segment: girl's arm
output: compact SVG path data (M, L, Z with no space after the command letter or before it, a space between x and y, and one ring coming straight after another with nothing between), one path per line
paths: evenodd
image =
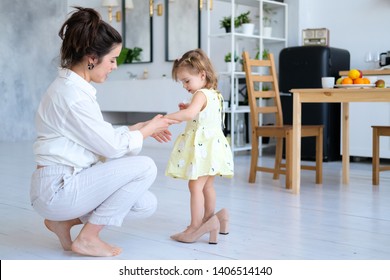
M164 117L167 118L179 121L188 121L194 119L205 107L207 102L207 98L206 97L202 91L199 91L195 92L191 102L187 107L188 108L184 108L177 112L165 115Z

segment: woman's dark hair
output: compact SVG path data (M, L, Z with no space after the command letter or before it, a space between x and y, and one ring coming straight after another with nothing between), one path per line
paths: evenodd
M200 49L194 49L196 50L191 50L185 53L180 59L175 59L172 70L172 78L177 82L177 74L180 68L184 68L191 73L195 74L199 74L201 71L205 71L206 75L206 87L216 89L218 81L217 75L212 64L210 60L204 51Z
M61 67L65 68L69 68L81 62L85 55L90 55L93 57L98 59L98 63L101 63L101 58L107 54L117 45L122 43L122 38L118 31L110 25L102 20L100 14L92 8L73 7L76 9L72 14L65 22L62 26L59 32L59 36L63 40L61 48Z

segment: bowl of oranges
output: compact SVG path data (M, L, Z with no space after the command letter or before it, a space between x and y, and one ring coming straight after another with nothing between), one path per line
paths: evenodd
M349 70L348 75L347 77L340 77L340 78L336 80L336 87L364 87L375 87L375 84L372 84L370 80L368 78L364 77L362 71L357 69L353 69Z

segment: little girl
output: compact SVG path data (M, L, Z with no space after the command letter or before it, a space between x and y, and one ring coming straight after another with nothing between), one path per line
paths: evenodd
M172 76L175 81L180 81L185 89L193 96L189 104L179 103L180 111L166 115L165 118L181 121L187 121L185 131L177 138L166 169L166 175L178 178L189 180L191 219L190 225L183 232L170 236L174 240L187 243L194 242L206 233L210 232L209 244L217 244L217 232L224 234L228 233L227 227L228 217L227 209L223 209L214 215L216 203L216 195L214 187L214 179L216 175L232 177L234 168L231 148L222 131L222 96L217 90L217 76L207 55L199 49L186 52L180 59L175 60L172 71Z

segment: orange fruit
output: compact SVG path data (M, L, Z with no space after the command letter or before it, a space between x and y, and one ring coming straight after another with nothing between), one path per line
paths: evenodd
M363 78L357 78L353 80L353 83L356 84L365 84L365 82Z
M359 70L355 69L351 69L348 73L348 77L352 79L353 80L357 78L360 78L361 76L361 72Z
M364 84L369 84L372 82L367 78L363 78L364 82Z
M347 77L346 77L342 80L341 84L353 84L353 80L351 78Z

